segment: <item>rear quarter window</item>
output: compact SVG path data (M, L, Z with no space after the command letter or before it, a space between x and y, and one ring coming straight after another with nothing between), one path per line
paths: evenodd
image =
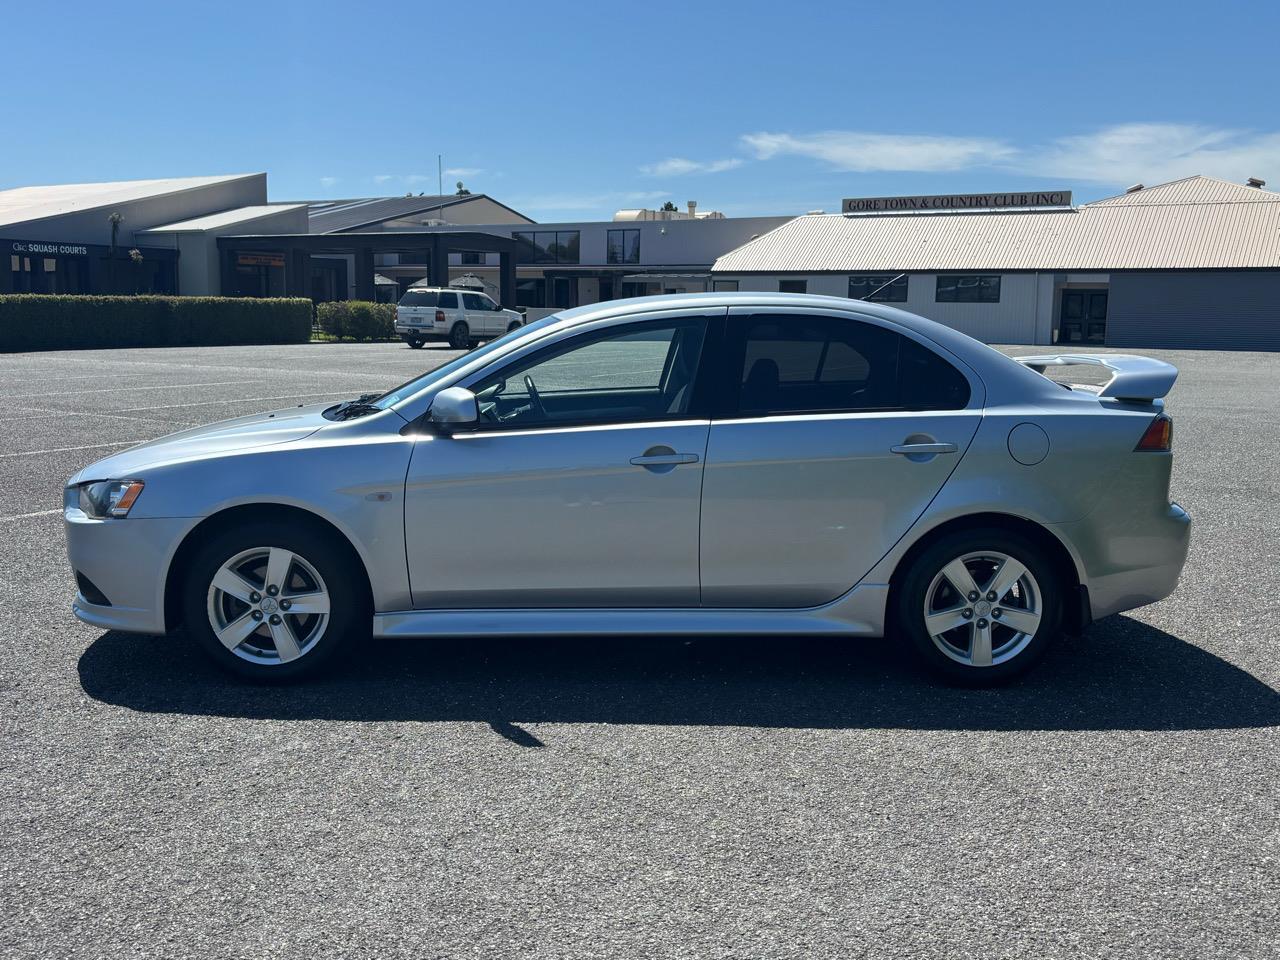
M963 409L970 400L970 388L967 378L946 360L915 341L903 336L899 353L899 382L903 408L917 410L936 410Z

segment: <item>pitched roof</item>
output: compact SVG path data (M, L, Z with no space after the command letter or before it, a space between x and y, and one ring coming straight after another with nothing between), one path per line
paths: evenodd
M304 207L305 204L294 204L270 204L241 207L183 221L149 228L137 233L145 233L201 232L246 223Z
M463 195L444 195L364 198L341 200L309 202L310 233L334 233L371 225L391 219L438 210L484 197L484 193Z
M1141 191L1157 197L1162 191L1166 201L1117 203L1106 200L1065 211L866 216L814 215L800 217L720 257L712 268L717 272L766 273L809 272L923 272L969 270L1080 270L1280 267L1280 201L1280 195L1248 187L1238 188L1263 197L1244 201L1222 189L1230 184L1208 178L1194 178Z
M1242 203L1280 202L1280 194L1262 189L1205 176L1197 175L1097 201L1086 206L1093 207L1162 204Z
M132 201L171 194L205 186L252 177L265 177L264 173L231 175L36 186L29 186L0 191L0 226L112 206Z

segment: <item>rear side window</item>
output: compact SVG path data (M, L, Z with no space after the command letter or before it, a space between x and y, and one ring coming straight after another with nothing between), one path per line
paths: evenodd
M440 292L438 295L438 307L449 309L454 309L458 308L458 301L457 294L452 292Z
M409 290L402 298L399 302L399 306L410 307L435 307L437 304L437 293L430 291L421 291Z
M739 343L740 354L738 411L740 415L759 416L770 414L907 410L961 409L969 402L969 386L965 377L945 360L919 344L888 329L849 318L807 315L777 315L743 317Z

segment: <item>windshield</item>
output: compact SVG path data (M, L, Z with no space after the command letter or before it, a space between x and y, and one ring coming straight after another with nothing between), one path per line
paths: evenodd
M561 314L553 314L512 330L476 349L462 355L397 387L374 400L371 404L381 409L388 409L408 397L444 380L460 369L487 355L505 347L510 341L529 332L543 329L561 318Z

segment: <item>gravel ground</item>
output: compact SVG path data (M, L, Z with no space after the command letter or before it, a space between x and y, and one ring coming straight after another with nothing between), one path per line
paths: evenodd
M1169 406L1177 421L1175 495L1196 517L1192 554L1180 590L1166 602L1095 624L1081 641L1060 645L1028 679L1002 691L951 690L920 678L890 643L782 640L390 642L350 674L294 689L245 688L214 672L176 640L99 632L73 619L59 508L61 482L77 468L126 444L195 423L390 386L454 354L385 344L27 354L0 356L0 537L0 953L6 956L483 957L1272 957L1280 955L1280 670L1275 653L1280 597L1280 355L1151 351L1183 369Z

